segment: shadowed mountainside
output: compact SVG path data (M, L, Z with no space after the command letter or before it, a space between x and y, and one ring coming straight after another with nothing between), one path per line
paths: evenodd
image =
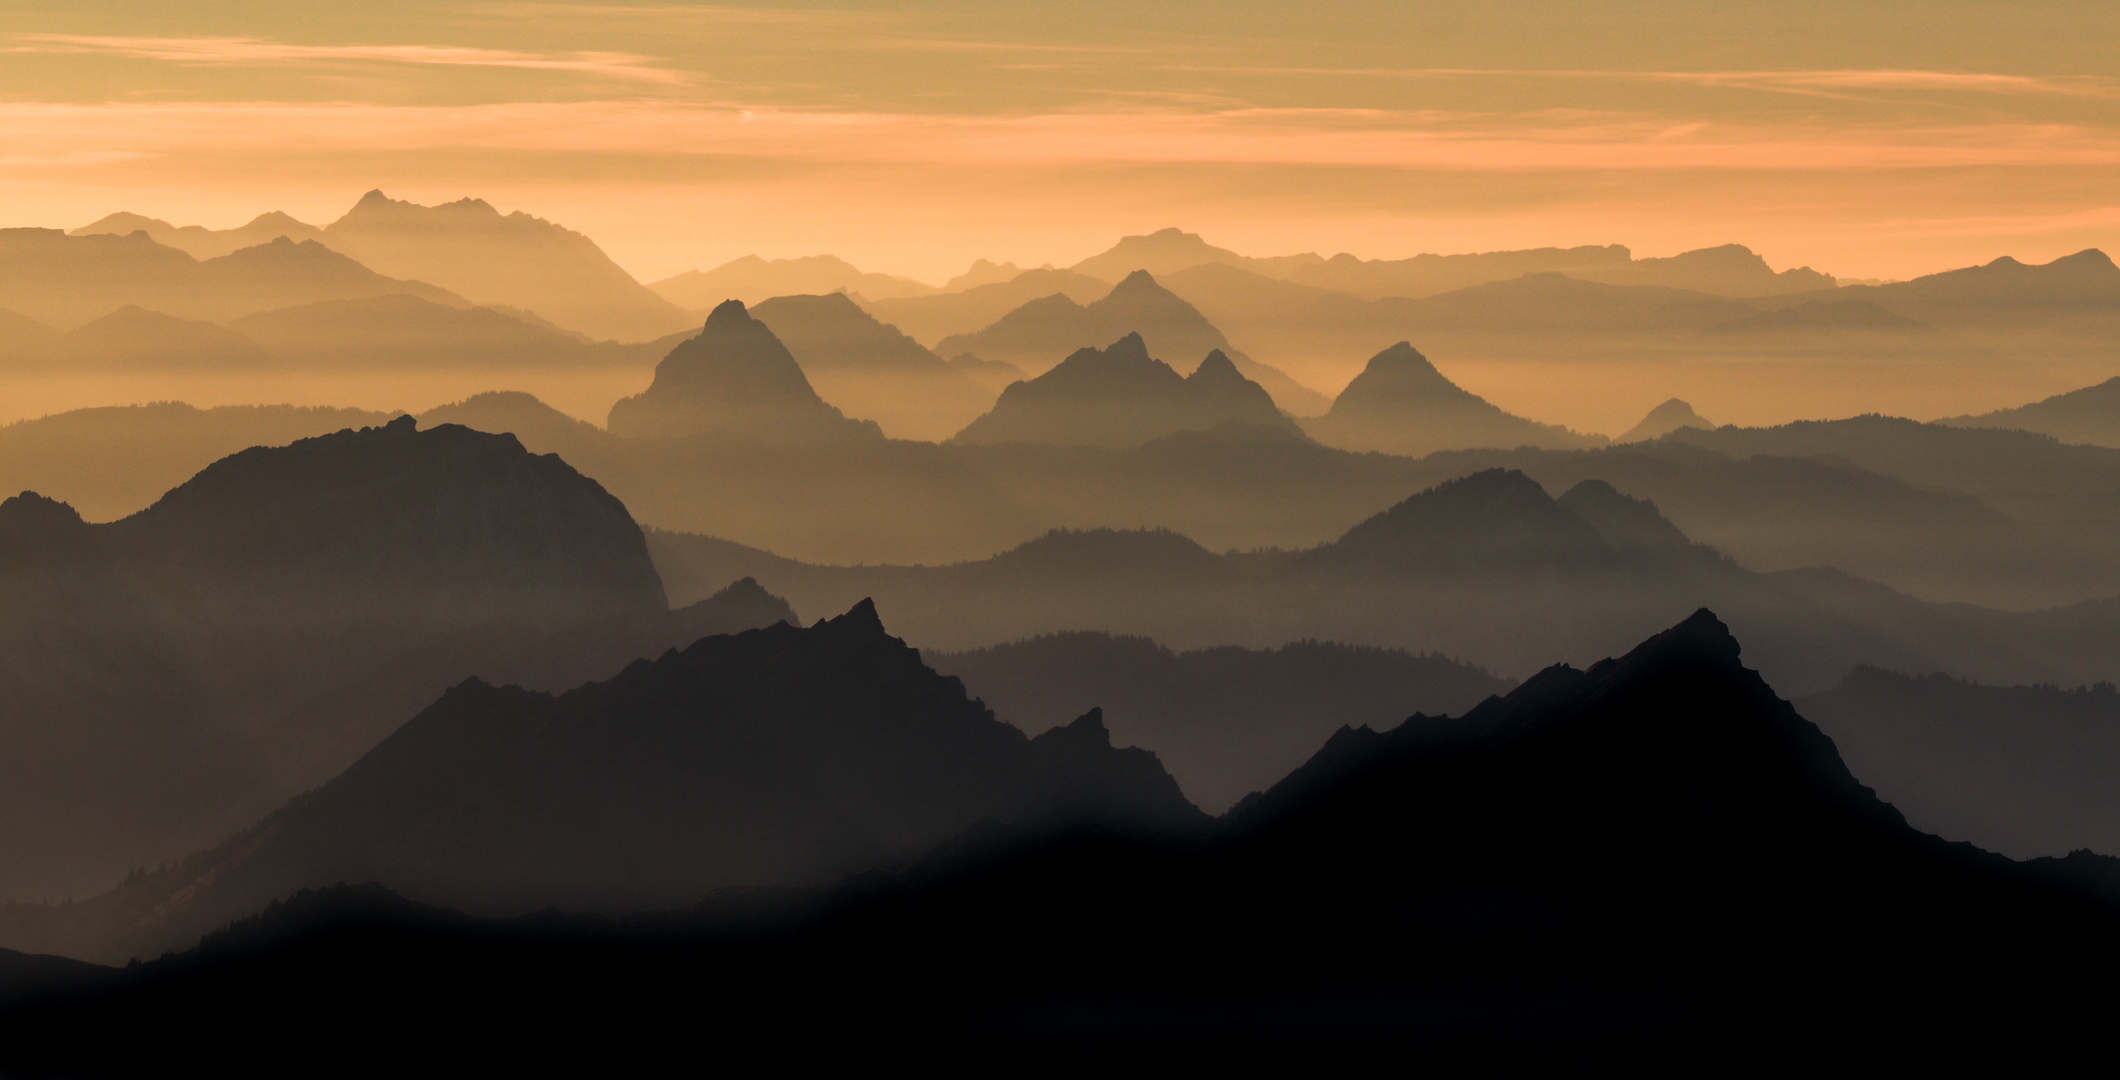
M2020 858L2061 854L2081 848L2120 850L2120 797L2111 780L2120 763L2120 696L2110 682L2083 687L1980 685L1938 674L1916 677L1862 665L1831 690L1799 699L1798 707L1834 739L1852 768L1921 828Z
M2109 859L2087 853L2026 864L1922 834L1851 776L1830 741L1741 664L1737 640L1706 611L1587 671L1557 666L1459 718L1416 716L1388 732L1344 728L1300 770L1235 811L1207 842L975 834L897 875L866 875L827 892L725 895L656 920L480 923L357 887L303 895L210 938L196 951L119 974L45 970L0 1022L6 1063L25 1070L130 1068L145 1058L138 1041L91 1038L117 1024L157 1045L217 1016L257 1019L262 1039L238 1049L266 1061L352 1021L373 1032L346 1062L390 1061L439 1030L427 1017L547 1036L482 1044L483 1061L520 1045L524 1064L623 1067L711 1037L717 1046L774 1049L827 1023L862 1061L882 1047L964 1047L967 1061L1035 1050L1046 1060L1107 1054L1115 1026L1135 1049L1238 1064L1276 1055L1353 1063L1387 1050L1412 1063L1551 1068L1606 1061L1679 1067L1743 1046L1751 1062L2014 1062L2091 1050L2113 995L2073 976L2120 956ZM603 1032L622 1018L650 1035L615 1048ZM1856 962L1862 978L1821 978Z
M1145 638L1075 630L962 652L924 654L935 670L957 677L1001 718L1027 731L1039 731L1098 707L1116 740L1154 751L1195 803L1218 814L1246 795L1272 786L1341 726L1389 727L1409 712L1460 713L1510 684L1481 669L1440 656L1316 641L1295 642L1270 650L1228 646L1175 653Z
M344 765L281 720L306 702L336 693L359 697L363 682L402 658L499 632L536 635L578 624L666 612L663 590L637 527L618 500L556 458L532 456L512 437L445 426L421 433L405 416L390 424L243 451L218 461L135 515L107 524L86 524L70 507L27 493L0 504L0 762L0 864L8 871L0 895L62 895L113 880L127 868L187 850Z
M95 952L155 951L184 941L300 888L375 879L416 898L497 914L516 914L553 905L615 912L680 905L720 887L820 884L847 873L911 859L983 820L1039 830L1094 826L1151 832L1196 829L1206 821L1147 751L1114 749L1095 709L1034 739L1003 723L882 627L872 604L804 630L788 625L708 637L557 696L473 680L457 685L337 777L220 845L61 915L109 936Z

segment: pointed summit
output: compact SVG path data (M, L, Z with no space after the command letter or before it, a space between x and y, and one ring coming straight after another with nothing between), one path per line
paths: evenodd
M673 438L712 434L777 442L807 442L879 437L873 422L851 420L817 396L797 362L770 329L750 315L741 301L727 300L713 310L699 335L680 344L658 365L649 389L613 404L608 425L613 434L644 438Z
M1205 430L1232 421L1296 431L1262 387L1244 378L1218 350L1192 377L1184 377L1150 354L1141 334L1130 332L1103 349L1083 348L1040 377L1006 387L990 412L976 420L956 436L955 441L978 444L1014 442L1130 448L1176 432Z
M1417 456L1448 449L1538 447L1569 450L1604 444L1605 440L1515 416L1456 386L1408 342L1401 341L1373 356L1362 373L1348 384L1325 416L1303 421L1306 430L1321 442L1354 450L1373 450Z
M1713 430L1715 425L1701 416L1686 402L1677 398L1672 398L1655 407L1635 426L1613 440L1614 444L1620 444L1652 440L1684 427Z
M1613 552L1593 526L1552 499L1542 486L1518 470L1494 468L1474 473L1427 489L1354 526L1337 540L1307 553L1303 561L1310 566L1417 574L1500 569L1514 572L1529 568L1579 568L1610 561Z

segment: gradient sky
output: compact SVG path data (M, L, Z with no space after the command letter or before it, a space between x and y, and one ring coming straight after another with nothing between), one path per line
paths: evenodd
M2007 254L2039 261L2094 245L2120 251L2120 4L1725 2L1162 3L733 5L384 2L338 5L245 2L63 3L10 0L0 12L0 224L75 226L119 209L223 228L273 208L324 224L371 187L426 203L474 195L584 230L644 281L737 257L837 253L869 268L941 280L977 257L1068 264L1127 234L1175 224L1252 254L1350 251L1365 257L1618 241L1647 256L1736 240L1780 267L1803 264L1846 276L1901 277Z

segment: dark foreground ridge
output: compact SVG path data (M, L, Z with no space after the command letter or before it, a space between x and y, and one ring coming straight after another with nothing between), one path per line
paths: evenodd
M27 1072L139 1070L183 1036L242 1018L246 1034L222 1047L239 1069L334 1046L329 1064L352 1072L441 1044L422 1060L622 1070L697 1047L851 1060L918 1049L927 1060L1009 1053L1170 1051L1313 1066L1389 1048L1407 1062L1552 1067L1610 1060L1661 1071L1834 1061L1867 1065L2010 1060L2085 1048L2103 1030L2112 992L2077 976L2119 956L2115 915L2095 886L2114 861L2087 854L2024 864L1918 833L1847 772L1830 741L1740 663L1738 642L1705 610L1621 657L1581 671L1557 666L1458 719L1416 716L1388 733L1348 728L1282 784L1230 812L1213 838L1024 835L978 827L904 873L860 875L825 893L723 891L682 912L617 922L549 916L485 923L356 885L302 894L170 958L102 973L8 957L17 1005L0 1015L0 1067ZM858 633L859 612L832 633Z

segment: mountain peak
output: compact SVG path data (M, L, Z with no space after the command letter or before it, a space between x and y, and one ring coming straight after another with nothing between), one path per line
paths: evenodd
M1034 744L1046 748L1057 748L1061 747L1094 751L1111 749L1113 744L1101 707L1094 707L1070 723L1053 728L1033 739Z
M1236 383L1247 381L1235 365L1222 350L1217 349L1210 352L1187 380L1192 381Z
M743 301L736 299L729 299L721 302L714 307L705 323L707 329L747 326L755 323Z
M1613 441L1623 443L1652 440L1686 427L1714 430L1715 425L1701 416L1685 401L1674 397L1656 406L1636 425Z

